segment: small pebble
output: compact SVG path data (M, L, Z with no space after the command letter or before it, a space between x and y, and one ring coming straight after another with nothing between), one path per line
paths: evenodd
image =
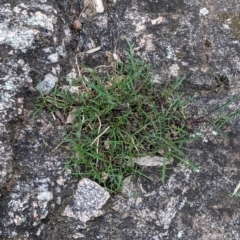
M75 20L73 24L74 29L79 30L83 29L82 28L82 24L79 20Z
M49 191L44 192L40 193L37 197L38 200L43 201L47 201L47 202L52 200L53 198L53 193Z
M58 53L56 53L49 55L48 58L50 61L50 62L54 63L58 62Z

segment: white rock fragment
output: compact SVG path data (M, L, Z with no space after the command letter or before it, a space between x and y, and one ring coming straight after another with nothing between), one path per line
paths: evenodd
M66 49L62 46L58 46L56 49L60 57L61 56L62 57L66 57L67 56Z
M40 27L45 28L51 31L53 31L54 27L53 26L53 22L51 18L50 18L46 15L39 11L37 12L36 12L32 15L33 16L29 18L24 22L29 26Z
M43 94L49 94L54 87L58 80L59 79L51 74L47 74L42 82L41 82L37 85L36 89Z
M58 65L57 65L53 67L52 66L52 71L50 71L54 74L52 75L58 76L60 74L61 70L59 63Z
M21 217L17 215L16 215L13 221L14 221L14 222L16 226L20 226L22 223L26 221L26 217Z
M99 185L96 183L86 178L81 180L78 184L77 189L74 195L71 203L67 206L62 214L62 216L67 216L65 217L76 219L78 220L80 225L83 224L84 226L86 222L90 220L103 214L103 212L101 209L110 197L110 194Z
M42 220L46 218L49 212L47 212L49 211L45 209L41 209L39 216L40 219Z
M80 233L76 233L72 235L73 240L74 239L78 239L86 237L82 234Z
M152 25L160 24L161 23L165 21L165 18L160 16L158 18L150 20Z
M43 48L42 51L45 53L51 53L52 48L50 47L45 47L47 48Z
M51 191L48 191L44 192L40 192L42 193L38 194L37 199L41 201L47 201L48 202L52 200L53 198L53 193Z
M173 50L171 46L167 46L167 58L170 59L174 58L175 56L174 50Z
M92 0L93 2L93 3L95 10L96 13L103 13L104 11L104 6L102 0Z
M70 28L66 25L64 25L63 28L64 36L65 34L64 40L67 44L68 43L71 41L71 32Z
M174 64L169 68L171 76L177 77L178 75L179 68L178 64Z
M178 238L182 238L183 236L183 232L184 231L180 230L177 235Z
M201 10L200 8L200 13L199 14L200 16L204 16L208 14L209 12L210 11L206 8L202 8Z
M218 135L218 132L217 132L213 130L212 133L214 136Z
M39 228L36 233L37 236L40 236L41 232L41 228Z
M119 55L115 53L113 53L113 57L115 61L121 61Z
M64 179L61 175L57 180L58 185L64 185L64 184L66 180L67 179Z
M140 39L139 46L141 47L145 47L145 48L148 52L152 52L156 50L156 48L154 42L154 36L151 34L144 34Z
M58 62L58 56L59 58L58 53L53 53L55 54L52 54L48 56L48 60L52 63L54 63Z
M56 14L57 13L56 8L55 10L52 6L45 4L36 4L36 6L35 4L36 8L42 10L42 12L51 12L51 11Z
M208 140L205 136L202 141L202 142L207 143L208 141Z
M56 203L59 205L61 205L62 199L61 201L61 197L57 197Z
M231 27L227 24L223 24L223 28L229 30L230 28Z
M39 186L38 187L38 191L43 192L47 192L48 190L48 184L46 183L44 183Z
M61 193L61 188L60 187L56 187L55 191L56 189L56 193Z
M77 78L77 74L75 69L72 69L71 72L69 72L66 76L66 80L70 83L68 84L72 84L72 81Z

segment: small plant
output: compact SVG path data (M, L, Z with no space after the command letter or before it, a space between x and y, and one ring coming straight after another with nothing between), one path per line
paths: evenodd
M132 47L129 43L126 62L117 61L112 71L101 75L96 69L83 68L82 75L67 89L56 88L49 96L42 96L36 105L38 110L43 108L54 113L59 113L71 120L72 128L66 134L63 141L72 152L72 156L66 164L66 168L71 168L74 175L93 179L112 193L118 192L122 187L122 182L128 175L143 175L142 167L137 163L136 159L147 156L158 156L162 159L161 178L164 183L166 176L167 166L173 159L188 166L197 167L187 159L182 147L186 143L195 140L191 137L187 127L189 122L184 115L184 109L194 98L186 98L178 89L184 79L179 79L161 84L153 82L149 65L134 56ZM73 94L72 88L80 90Z

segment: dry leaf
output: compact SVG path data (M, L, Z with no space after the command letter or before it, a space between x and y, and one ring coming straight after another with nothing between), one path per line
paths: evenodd
M90 54L98 51L101 50L101 47L98 47L91 49L85 52L88 54Z
M131 194L132 182L132 177L130 176L126 177L122 182L122 193L128 195L129 195L130 192Z
M157 152L161 155L163 156L164 154L164 150L163 149L159 149Z
M103 172L102 175L101 180L102 182L106 182L109 176L109 174L105 172Z
M143 156L145 157L133 158L133 162L139 165L144 166L163 166L165 164L169 164L173 161L167 161L163 158L165 157L151 156Z
M75 113L77 109L77 107L74 107L70 113L69 114L66 121L66 124L73 124L73 123L75 120Z
M64 117L62 113L61 112L57 110L55 113L57 117L61 120L62 123L64 123Z

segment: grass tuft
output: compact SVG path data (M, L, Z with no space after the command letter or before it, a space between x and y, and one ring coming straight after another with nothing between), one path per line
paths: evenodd
M72 152L72 156L66 164L66 167L72 169L73 174L80 177L87 177L94 180L104 187L111 193L115 193L121 190L123 180L130 175L143 175L143 167L136 163L135 159L146 156L158 156L163 159L161 168L161 180L165 181L168 168L167 166L173 159L188 166L197 167L187 159L183 149L183 145L194 140L190 135L187 126L188 121L184 114L184 110L193 99L184 97L183 93L178 90L184 79L178 79L173 82L169 81L163 84L156 83L152 81L151 69L147 63L135 57L133 53L133 46L128 43L127 59L123 62L117 61L113 70L104 74L99 74L99 69L83 69L81 77L74 82L72 86L66 89L55 88L51 94L47 96L42 95L40 101L36 104L37 110L46 109L51 112L56 113L60 112L64 116L71 116L71 129L65 136L63 141ZM81 91L72 93L73 86ZM221 119L221 126L225 120Z

